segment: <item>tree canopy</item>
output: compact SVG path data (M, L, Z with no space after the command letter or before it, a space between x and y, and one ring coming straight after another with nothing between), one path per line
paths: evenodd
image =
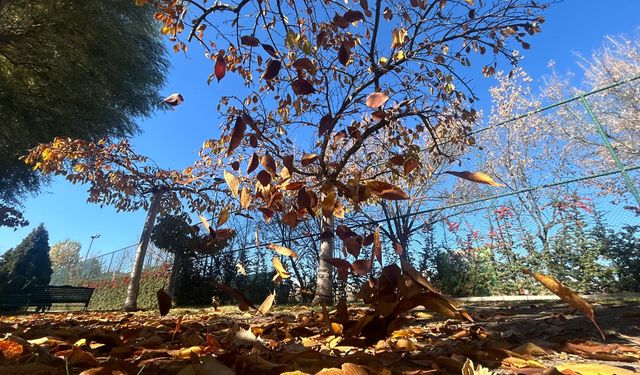
M52 272L51 262L49 256L48 232L41 223L18 246L5 252L0 259L0 290L3 294L18 293L22 292L35 285L49 284Z
M16 206L25 194L37 191L43 179L19 160L30 148L59 136L65 136L93 140L105 137L121 137L131 135L138 131L136 119L149 115L161 101L157 92L163 85L168 66L162 41L148 9L136 7L128 0L89 1L79 0L10 0L0 2L0 11L3 20L0 26L0 134L0 203L1 207ZM19 225L25 221L3 221L0 224Z

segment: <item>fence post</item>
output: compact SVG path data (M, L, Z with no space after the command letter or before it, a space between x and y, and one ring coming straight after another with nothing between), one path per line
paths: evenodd
M624 180L625 185L634 197L639 207L640 207L640 194L634 185L618 155L611 144L603 127L593 112L591 107L586 100L584 96L581 96L579 100L586 110L592 122L598 131L609 153L613 159Z

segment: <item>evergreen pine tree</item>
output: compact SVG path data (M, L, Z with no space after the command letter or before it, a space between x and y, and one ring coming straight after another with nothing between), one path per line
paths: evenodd
M44 285L49 284L51 278L52 270L49 254L48 233L41 223L16 247L9 250L0 257L0 292L4 294L21 293L36 285Z

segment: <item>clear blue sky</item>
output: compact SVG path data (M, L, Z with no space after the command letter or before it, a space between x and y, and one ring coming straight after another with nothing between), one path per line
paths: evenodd
M205 139L217 136L220 119L215 107L221 95L235 91L241 83L230 73L219 83L205 84L214 66L203 57L198 48L193 48L187 56L171 53L172 67L164 93L181 92L186 101L174 111L158 112L154 117L141 121L142 133L131 141L137 151L154 159L160 166L168 168L183 168L191 164L197 157L197 151ZM93 233L102 235L93 243L92 254L105 253L137 242L144 219L145 212L117 213L112 207L103 207L86 203L87 194L84 186L71 184L61 179L55 179L39 196L26 200L24 209L31 226L16 231L0 228L0 253L18 244L33 228L42 222L49 231L51 244L69 237L83 244L83 256ZM534 79L548 73L546 66L549 60L556 61L556 70L561 73L579 70L576 64L576 52L588 55L600 45L605 35L633 34L640 25L640 0L568 0L554 5L548 10L543 32L532 39L532 48L526 52L522 66ZM483 79L479 76L474 80L478 95L485 100L480 107L489 108L487 89L492 83L491 79Z

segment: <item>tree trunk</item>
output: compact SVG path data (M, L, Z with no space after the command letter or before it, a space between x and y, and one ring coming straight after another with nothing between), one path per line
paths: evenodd
M137 249L128 287L126 299L123 308L126 311L133 311L137 310L137 302L140 286L141 276L148 245L150 241L151 236L155 221L160 209L160 203L164 190L157 189L153 191L150 205Z
M173 264L171 270L168 288L167 292L173 299L175 296L175 291L178 274L181 269L184 256L184 251L181 249L175 251Z
M334 226L333 217L327 218L321 215L320 222L320 247L318 268L316 286L316 291L313 304L321 304L319 303L331 304L333 297L333 282L332 278L333 268L326 260L334 257Z

